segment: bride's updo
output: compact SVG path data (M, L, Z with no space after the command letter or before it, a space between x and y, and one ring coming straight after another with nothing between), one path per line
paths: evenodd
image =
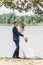
M25 26L25 24L23 23L21 23L20 26L23 30Z

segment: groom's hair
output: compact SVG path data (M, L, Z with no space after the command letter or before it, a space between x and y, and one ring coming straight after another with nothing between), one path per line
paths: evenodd
M13 21L13 24L18 23L16 20L14 23Z
M21 23L22 27L20 27L24 29L25 25L24 23L23 23Z

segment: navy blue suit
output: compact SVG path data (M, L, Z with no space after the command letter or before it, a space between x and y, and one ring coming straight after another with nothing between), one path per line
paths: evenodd
M14 51L13 58L15 57L18 58L19 56L19 36L23 36L19 31L18 33L18 29L15 27L13 27L13 41L15 42L16 46L15 53Z

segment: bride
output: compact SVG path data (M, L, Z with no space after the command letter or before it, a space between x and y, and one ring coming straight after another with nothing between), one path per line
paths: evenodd
M20 47L19 53L19 57L22 58L30 58L34 57L35 53L34 55L34 50L30 47L29 46L28 39L27 38L27 34L26 33L28 32L26 32L24 23L21 23L19 31L20 32L25 36L23 37L20 36L20 42L18 43L20 43L19 47Z

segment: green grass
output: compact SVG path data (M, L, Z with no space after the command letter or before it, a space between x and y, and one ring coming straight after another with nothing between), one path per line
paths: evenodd
M43 22L39 22L41 23L31 23L29 24L25 23L26 26L43 26ZM0 26L12 26L14 24L0 24ZM20 25L20 24L19 23L19 25Z

